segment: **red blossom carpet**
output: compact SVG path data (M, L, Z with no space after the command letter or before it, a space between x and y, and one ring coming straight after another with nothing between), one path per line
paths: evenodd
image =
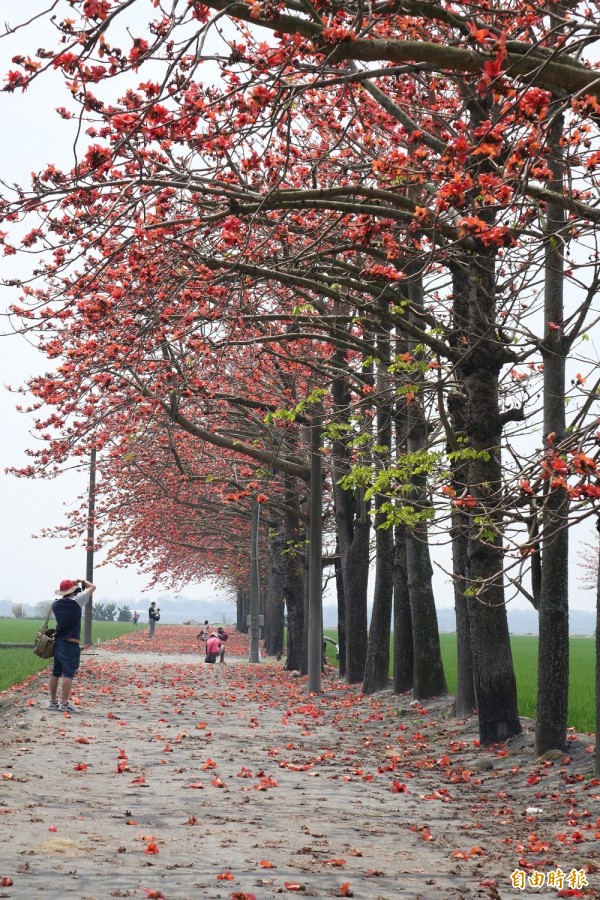
M247 664L247 638L233 633L227 646L229 665L205 665L193 626L159 626L152 641L145 630L85 652L74 694L80 713L70 716L46 711L46 672L0 697L0 896L61 898L150 897L167 900L272 898L286 896L378 898L505 898L517 895L599 897L599 784L593 777L593 739L572 734L568 753L535 761L530 722L523 735L506 746L478 747L475 719L458 723L449 716L450 697L422 706L387 692L367 698L328 673L321 696L308 696L305 680L283 671L280 663Z
M134 630L117 640L102 645L107 649L120 653L124 651L167 654L190 654L196 656L204 653L204 645L202 641L198 640L199 626L179 625L166 625L157 624L153 638L149 638L147 629ZM228 638L226 645L226 656L245 657L247 661L249 650L249 636L241 634L234 630L227 628Z

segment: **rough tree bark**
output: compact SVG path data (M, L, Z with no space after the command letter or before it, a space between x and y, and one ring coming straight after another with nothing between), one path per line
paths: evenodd
M453 585L455 604L457 651L457 681L453 713L459 718L464 718L472 714L476 708L469 614L469 600L465 593L469 583L468 558L468 542L469 520L465 510L453 504L451 510L451 528ZM467 419L466 412L466 397L462 384L457 384L447 395L447 405L449 418L448 451L457 451L466 432ZM466 323L468 299L461 289L467 283L462 278L454 278L454 302L455 333L450 343L456 348L457 340L456 332L460 329L460 323ZM467 494L468 474L468 465L458 457L451 463L452 479L451 484L457 498Z
M367 589L368 585L370 520L367 503L362 490L346 490L339 484L339 480L351 470L351 455L347 440L343 436L332 441L332 457L336 530L344 592L346 616L346 679L348 683L361 682L364 675L367 651ZM337 422L346 423L349 405L349 392L346 380L341 377L332 384L332 392Z
M266 597L264 644L265 651L270 656L276 656L283 652L284 640L284 623L285 615L284 592L285 564L284 549L285 545L283 531L277 528L270 535L270 555Z
M284 478L284 490L286 506L285 521L285 548L284 595L288 620L287 657L285 668L289 670L300 670L302 663L303 629L304 623L304 556L303 552L305 532L305 528L301 518L297 481L286 474Z
M457 641L457 681L454 705L454 713L457 718L464 718L476 711L476 699L473 675L473 662L471 646L471 636L469 614L469 602L465 592L468 581L468 545L466 517L459 513L453 513L452 538L453 575Z
M349 491L336 487L335 514L346 605L346 679L348 683L362 682L364 674L367 651L367 595L369 564L370 519L363 491Z
M455 262L454 283L464 301L464 309L455 312L456 341L462 351L457 367L457 375L465 391L466 434L470 451L475 453L468 470L468 495L455 501L468 516L469 524L467 552L470 631L474 686L477 705L480 741L484 744L503 741L521 731L518 713L516 687L505 603L503 533L501 443L503 419L500 413L499 380L501 369L512 359L497 329L496 288L496 246L486 246L483 240L472 251ZM461 84L473 131L488 122L495 113L492 94L481 95L466 81ZM473 173L490 171L490 160L475 155L468 161ZM496 213L491 207L479 210L480 217L492 227Z
M390 639L393 597L393 531L391 527L384 527L386 516L380 512L385 497L378 493L375 498L375 579L372 614L369 631L368 646L363 683L363 693L369 694L388 686L389 680L390 654ZM376 400L377 404L376 421L376 433L375 472L389 465L392 440L393 402L389 371L390 361L390 340L389 327L379 325L376 330L377 352Z
M482 250L465 261L466 293L468 304L466 327L463 332L465 352L459 366L460 375L465 388L467 421L466 431L470 447L476 454L469 467L469 499L462 500L469 517L469 533L467 554L470 583L469 613L474 683L478 714L480 741L484 744L503 741L521 731L504 593L501 507L502 493L500 444L502 425L499 408L499 374L506 360L503 345L498 341L495 325L495 264L493 253Z
M412 621L408 583L407 558L407 527L399 525L394 528L394 550L393 567L394 589L394 611L393 615L394 627L393 688L395 693L401 693L412 690L414 682L414 655Z
M538 677L536 736L536 753L540 755L551 749L566 749L567 732L569 663L568 594L568 495L566 487L558 485L551 478L545 481L546 489L542 518L542 566L539 611ZM565 217L563 210L549 203L546 210L545 283L544 316L546 332L541 348L544 365L544 443L548 454L564 438L566 423L565 400L565 373L568 344L563 330L564 310L564 262L563 249ZM546 161L554 176L548 187L562 194L564 180L563 139L563 116L557 114L552 123L548 137L550 151ZM547 323L553 323L559 328L551 328Z
M393 609L394 631L393 688L395 694L412 690L414 682L414 653L412 619L410 604L410 594L408 583L407 540L407 528L403 524L394 527L394 553L393 566L394 588ZM394 421L396 444L395 450L397 459L406 452L408 421L407 406L404 397L399 397L396 405ZM399 343L396 348L399 355L407 348Z
M243 594L242 590L238 585L236 588L236 630L241 632L242 619L243 611L242 607L243 603Z
M299 669L302 675L308 675L308 642L309 622L310 576L310 562L309 533L309 529L307 526L307 538L304 544L303 561L304 576L303 577L303 623L302 640L301 663Z
M346 671L346 606L340 556L339 553L339 545L336 540L335 573L335 579L337 600L338 622L338 638L339 654L338 665L340 677L345 677Z
M457 641L457 681L454 705L454 713L457 718L464 718L473 714L476 710L476 699L473 675L473 666L469 612L469 601L464 592L468 583L468 551L467 522L466 517L459 512L454 512L451 531L452 541L453 575Z
M432 581L433 569L431 564L427 521L423 519L407 531L407 563L413 637L414 659L413 689L415 698L420 700L446 694L447 686L442 661L436 608ZM428 429L425 417L420 388L423 382L422 376L416 373L412 377L416 388L413 401L407 407L408 422L407 435L407 448L409 455L424 450L428 447ZM428 504L425 474L415 473L411 476L410 502L418 512L426 511ZM421 311L424 304L422 278L418 272L407 284L412 310ZM416 322L418 318L413 311L412 316Z

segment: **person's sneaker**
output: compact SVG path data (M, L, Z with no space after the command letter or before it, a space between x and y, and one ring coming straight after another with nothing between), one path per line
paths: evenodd
M72 705L68 702L66 704L60 703L58 706L58 711L63 712L70 713L68 714L78 713L77 708Z
M59 705L58 701L49 701L47 706L47 710L50 711L58 711L59 709Z

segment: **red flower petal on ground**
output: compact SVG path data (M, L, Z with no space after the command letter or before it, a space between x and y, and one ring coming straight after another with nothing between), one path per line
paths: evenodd
M402 793L407 792L407 788L405 784L398 781L398 780L394 779L392 783L392 793Z

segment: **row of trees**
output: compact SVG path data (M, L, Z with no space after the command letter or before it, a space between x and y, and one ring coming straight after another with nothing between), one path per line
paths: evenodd
M126 604L119 608L116 603L110 602L105 603L99 602L94 602L92 609L92 618L96 621L107 621L130 622L132 619L132 614L130 609ZM34 606L34 617L39 618L45 618L48 611L48 603L45 601L41 601ZM13 603L12 611L16 618L23 617L22 608L19 616L14 609L22 605Z
M568 537L570 524L597 513L598 361L588 356L600 272L596 234L598 85L590 62L598 36L593 3L515 2L365 6L359 2L181 2L146 19L140 1L68 3L69 16L53 15L57 44L15 58L6 89L24 88L53 67L64 74L70 104L58 111L80 134L74 166L47 165L28 188L5 189L0 211L7 226L5 254L40 252L32 278L13 280L23 296L11 306L17 327L27 331L56 366L27 384L41 442L20 474L52 476L96 448L102 452L95 525L114 562L141 566L156 579L185 582L211 576L232 585L242 625L249 584L249 529L252 503L261 503L263 580L267 587L266 640L271 653L282 648L284 600L288 617L288 666L306 670L311 443L316 428L324 464L324 571L338 587L341 674L372 692L387 684L393 623L394 688L424 699L446 691L437 633L430 547L444 542L450 549L459 657L457 715L477 707L482 742L502 741L520 730L505 604L519 591L540 611L537 752L566 745L568 676ZM86 527L84 499L65 529L75 537ZM367 584L371 561L375 571L373 613L367 628Z
M122 607L118 607L115 603L110 602L106 603L94 603L92 607L92 618L97 621L107 621L130 622L132 619L132 614L130 608L126 605Z

